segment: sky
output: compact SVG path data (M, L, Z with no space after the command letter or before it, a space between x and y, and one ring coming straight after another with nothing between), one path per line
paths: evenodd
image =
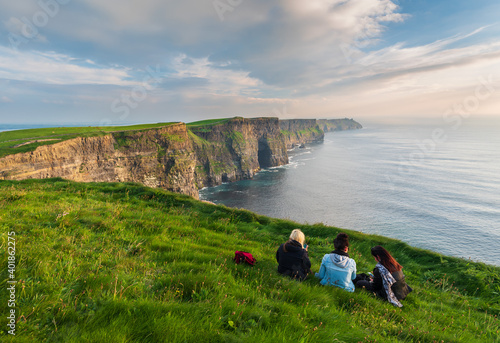
M17 0L0 0L0 124L37 124L74 123L108 125L179 121L187 122L204 119L239 116L249 117L268 116L287 118L428 118L481 115L500 116L500 2L496 0L243 0Z

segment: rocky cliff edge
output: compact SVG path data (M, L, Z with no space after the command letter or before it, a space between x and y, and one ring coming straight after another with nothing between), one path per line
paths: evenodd
M315 120L280 120L276 118L245 118L237 117L218 122L198 125L175 123L157 128L113 132L93 137L78 137L53 144L40 146L30 152L13 154L0 158L0 180L14 180L59 177L80 182L136 182L152 187L158 187L198 198L198 189L223 183L252 178L259 169L283 165L288 163L287 148L306 143L323 140L323 128L332 129L332 123L319 123ZM335 126L339 129L348 129L352 123L343 122Z

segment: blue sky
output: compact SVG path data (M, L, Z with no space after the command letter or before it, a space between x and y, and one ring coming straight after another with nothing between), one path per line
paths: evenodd
M361 119L388 116L404 118L417 117L423 118L456 115L500 115L500 102L497 92L500 88L500 3L496 0L463 1L389 0L189 0L177 1L151 0L134 1L129 0L0 0L0 124L15 123L51 124L56 123L109 124L169 121L190 121L208 118L238 116L278 116L284 118L325 118L352 117Z

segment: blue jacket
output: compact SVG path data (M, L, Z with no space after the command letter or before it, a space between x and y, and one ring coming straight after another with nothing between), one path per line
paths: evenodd
M326 254L323 258L319 273L314 275L322 280L319 282L323 285L330 285L342 288L350 292L354 292L355 287L353 281L356 277L356 262L351 258L333 253L329 254Z

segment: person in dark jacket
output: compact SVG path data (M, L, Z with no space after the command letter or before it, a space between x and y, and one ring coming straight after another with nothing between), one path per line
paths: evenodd
M374 293L378 296L388 301L395 306L399 307L403 306L400 301L406 298L406 296L413 290L405 283L405 277L402 271L402 267L391 255L386 249L381 246L376 246L371 249L372 257L378 262L373 271L373 281L361 280L357 281L356 287L364 288L369 291Z
M301 281L306 279L311 272L311 263L308 256L307 246L304 247L305 239L304 233L298 229L292 230L292 232L288 241L280 245L276 253L276 259L278 263L278 272L282 274Z

